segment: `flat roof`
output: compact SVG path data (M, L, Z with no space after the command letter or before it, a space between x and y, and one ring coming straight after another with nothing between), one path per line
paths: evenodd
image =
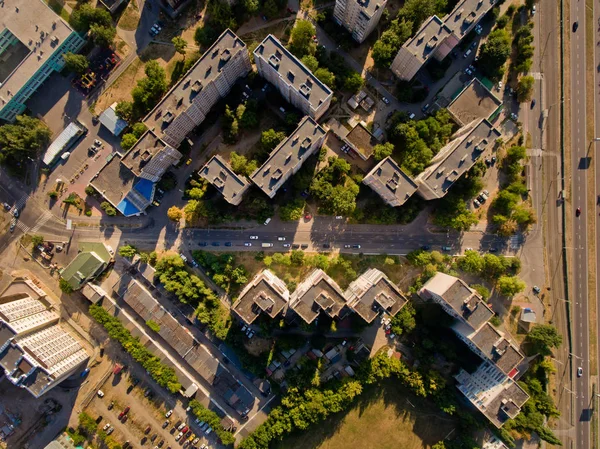
M524 356L496 329L490 323L486 323L475 335L471 337L471 341L504 373L508 375L523 360Z
M355 148L367 158L371 156L373 152L374 146L379 143L375 137L360 123L359 123L346 135L345 139L355 146Z
M509 419L516 417L525 403L529 399L529 395L515 382L511 380L507 384L502 392L494 397L486 407L483 413L495 426L500 427Z
M460 135L443 147L434 159L434 163L419 175L418 179L425 181L430 189L434 191L440 190L445 194L454 183L460 177L474 165L484 151L494 146L501 133L486 119L474 121L462 128L456 133Z
M136 176L140 176L144 167L151 161L153 157L166 148L166 144L153 132L149 130L142 135L141 137L134 145L122 158L121 163L131 170Z
M238 202L240 194L243 194L250 184L248 180L244 177L236 174L228 163L223 160L219 155L215 155L210 159L200 171L200 176L205 179L215 187L223 196L228 202L233 203Z
M473 290L462 280L442 273L438 273L423 286L422 291L430 291L442 297L444 300L455 312L460 317L475 330L491 319L494 313L487 305L475 290Z
M401 47L407 50L423 63L427 60L436 49L438 44L451 34L451 30L444 23L441 19L434 15L428 18L421 26L413 38L409 40Z
M355 310L362 318L369 323L376 317L377 317L382 309L391 316L395 316L406 303L407 300L395 284L392 283L383 272L372 268L363 273L359 278L352 282L346 292L346 296L349 300L349 306Z
M449 15L444 18L444 22L449 29L461 40L473 24L478 22L495 4L497 0L463 0L456 5Z
M374 13L380 8L384 8L387 3L387 0L375 1L377 0L355 0L361 7L361 12L369 18L371 18Z
M303 281L300 283L290 297L290 307L310 325L322 310L332 318L338 315L346 303L345 297L339 286L321 269L316 269Z
M13 61L17 64L6 79L0 80L0 110L13 97L48 60L73 31L71 27L59 16L55 13L42 0L4 0L0 16L0 34L6 29L21 42L21 47L27 47L27 53L22 52L19 56L20 61Z
M306 115L301 121L296 130L277 146L271 153L267 161L251 175L252 181L269 196L272 191L277 191L282 184L287 180L287 174L305 161L307 152L311 149L315 142L325 136L326 132L315 120Z
M414 193L417 189L417 186L411 178L403 172L396 162L390 157L386 157L375 166L363 179L363 183L368 185L385 200L389 202L398 201L400 205L407 201Z
M478 119L487 119L502 105L502 101L498 98L476 78L473 78L454 99L447 108L458 123L462 126Z
M320 105L326 101L327 97L332 95L331 89L314 76L310 70L286 48L281 43L277 38L270 34L262 42L253 52L256 57L260 57L269 63L269 65L279 73L281 79L295 90L308 99L310 104L316 109Z
M126 167L122 164L120 156L114 154L114 157L103 167L95 178L90 181L90 184L108 200L112 204L116 207L127 195L131 189L136 179L135 175Z
M262 313L266 313L272 318L276 317L289 302L289 292L285 284L276 276L268 270L264 270L253 278L251 282L247 284L234 304L232 308L246 323L250 324Z
M246 44L232 31L228 29L223 32L203 55L181 79L146 116L143 121L149 129L153 129L161 138L164 131L176 116L187 110L200 90L219 77L225 64L240 51L246 51ZM168 112L174 116L165 122Z

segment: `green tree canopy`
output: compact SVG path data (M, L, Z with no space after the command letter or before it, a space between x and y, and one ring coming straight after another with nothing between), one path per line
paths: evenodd
M531 100L533 93L535 81L533 76L527 75L528 76L523 76L519 79L516 90L517 96L519 102L527 102Z
M28 158L34 158L43 147L49 143L52 134L49 128L41 120L24 115L18 115L14 123L0 126L0 163L19 163L24 161Z
M302 63L312 72L314 73L318 68L319 64L315 56L308 54L301 58Z
M173 43L176 52L185 55L187 46L188 44L186 40L179 36L175 36L172 40L172 45Z
M511 297L525 290L526 284L516 276L501 276L497 282L497 286L499 291L502 295Z
M145 67L145 77L137 81L137 85L132 91L134 115L139 116L144 115L157 104L167 90L167 84L165 71L156 60L150 60Z
M105 26L97 24L90 25L90 35L94 43L99 46L104 47L109 47L113 42L116 35L116 29L112 26Z
M558 332L557 328L552 325L546 324L542 324L540 325L535 325L531 330L527 336L527 340L532 346L533 351L538 353L544 356L548 356L552 354L552 349L558 349L562 343L562 337Z
M311 38L316 34L316 30L310 21L301 19L296 21L295 25L291 33L290 40L291 41L290 48L291 52L300 58L308 54L314 55L316 50L316 45Z
M490 33L487 39L481 47L479 54L479 65L488 76L495 80L500 78L504 72L503 67L510 55L511 47L511 42L509 33L504 29L496 29Z
M286 138L286 134L280 131L276 131L272 128L262 132L261 136L261 140L260 140L263 151L270 153L278 144Z
M373 152L373 157L375 161L380 161L393 154L394 149L394 145L389 142L385 142L387 143L379 144L375 145Z
M345 78L343 88L348 91L355 93L359 91L364 85L364 80L360 73L356 72L357 71L353 71Z
M65 62L66 69L70 71L79 74L84 74L89 67L89 62L86 56L79 54L75 54L71 52L68 52L62 55Z
M138 140L138 138L132 133L128 133L124 134L121 140L121 146L124 151L127 151L133 147Z
M335 89L335 77L333 73L327 69L323 67L321 67L316 70L314 74L317 78L331 89Z
M131 245L124 245L119 247L118 252L120 256L128 258L133 258L138 252L137 248L135 246Z
M119 101L115 108L115 112L117 116L126 121L130 121L133 116L133 103L128 101Z

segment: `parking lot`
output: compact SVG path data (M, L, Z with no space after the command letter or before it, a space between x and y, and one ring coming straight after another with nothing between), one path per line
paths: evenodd
M139 367L132 365L133 372L123 370L117 375L111 374L101 388L103 398L96 393L85 411L99 421L99 429L103 428L108 424L115 429L111 432L114 439L122 444L128 440L134 447L143 446L164 448L174 448L178 446L189 447L203 447L216 448L220 447L213 432L208 435L202 432L191 415L185 411L184 404L174 397L167 394L164 390L150 386L137 378ZM178 434L187 426L186 437L177 438ZM199 438L193 446L188 439L193 435L192 441ZM174 410L168 419L165 415L169 410ZM127 413L121 414L129 407ZM176 429L183 424L183 428Z

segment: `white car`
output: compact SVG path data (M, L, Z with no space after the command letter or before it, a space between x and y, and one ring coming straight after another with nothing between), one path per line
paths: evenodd
M94 141L94 145L98 147L99 147L103 144L102 143L100 140L96 139Z
M168 418L173 414L173 410L172 409L168 411L167 412L165 415L166 418Z
M205 431L205 435L209 435L212 431L212 428L210 427Z
M335 219L340 220L344 219L343 218L343 216L336 216Z
M536 11L536 7L534 4L532 7L531 14L532 16L535 15Z
M104 393L102 390L98 390L97 395L99 396L97 397L103 398L105 394Z
M286 239L286 237L280 236L278 237L278 241L285 241Z
M187 263L187 257L182 253L180 253L180 256L184 263Z
M176 441L178 441L182 438L183 434L182 432L178 432L180 433L176 436L175 440L176 438Z
M106 246L106 247L108 251L111 255L114 255L114 251L112 247L109 245Z
M348 249L352 247L351 246L350 244L346 244L345 243L344 248Z
M177 430L181 431L186 425L185 422L183 422L178 426Z
M252 236L248 237L252 240L258 240L258 236L254 235L250 235Z
M245 242L244 245L246 247L251 247L252 245L253 244L249 242Z
M109 427L110 429L111 424L109 423L108 423L103 427L103 431L106 431Z
M291 245L289 243L285 243L284 242L283 247L289 248Z

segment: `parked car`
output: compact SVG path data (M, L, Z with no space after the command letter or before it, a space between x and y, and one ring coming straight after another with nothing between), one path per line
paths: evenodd
M232 242L225 242L225 244L223 244L227 247L231 247L232 246Z
M105 431L109 428L110 428L111 424L109 423L105 424L105 425L102 430Z
M536 284L533 288L534 293L539 294L541 291L540 286L539 288Z
M97 395L98 397L102 398L106 395L105 394L102 390L98 390Z
M442 246L442 250L448 252L452 250L453 249L449 246Z
M170 423L170 422L171 421L167 420L163 423L162 428L164 429L168 427Z
M179 432L175 439L177 441L179 441L183 435L183 432Z
M107 435L109 435L114 432L114 427L110 427L106 432Z
M384 97L382 97L382 101L387 105L391 104L390 103L390 100L388 98Z
M186 426L185 422L182 422L178 425L177 430L181 431L185 426L186 428Z
M328 249L332 246L328 243L324 243L322 246L323 248Z
M173 414L173 410L171 409L167 411L165 415L166 418L168 418Z

